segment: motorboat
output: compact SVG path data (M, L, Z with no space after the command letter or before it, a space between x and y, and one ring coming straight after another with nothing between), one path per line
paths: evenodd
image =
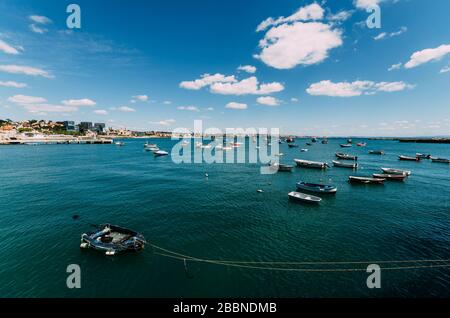
M312 146L312 143L308 142L305 144L308 146Z
M302 181L301 181L296 184L297 190L304 190L309 192L322 193L331 194L335 194L337 191L337 187L330 185L319 184L309 183Z
M317 141L317 138L315 137L314 137L310 140L314 143L318 142Z
M445 163L449 164L450 163L450 159L442 158L437 158L433 157L431 158L432 162L439 163Z
M402 155L398 156L399 158L399 160L406 161L418 161L422 160L418 157L412 157Z
M85 233L81 235L81 242L80 247L86 249L90 248L104 253L110 257L119 253L130 251L139 251L144 249L146 243L147 243L143 235L137 232L119 226L107 224L103 224L98 227L96 231Z
M364 147L368 144L364 143L357 143L357 146L360 147Z
M300 149L301 152L308 152L308 149L304 148Z
M386 179L380 178L361 177L353 176L349 176L349 181L352 183L372 184L383 184Z
M157 147L146 147L145 150L148 151L155 152L159 150L161 150Z
M307 194L302 193L293 191L289 193L288 194L289 198L292 200L301 202L317 204L321 202L322 200L321 198Z
M404 175L396 174L373 174L373 177L376 178L384 179L388 180L399 181L404 181L407 177L407 175L403 174Z
M288 137L287 139L286 137L286 142L288 143L292 143L296 140L292 137Z
M381 168L384 174L397 175L404 175L408 176L411 175L411 171L405 170L396 169L392 168Z
M326 139L324 139L320 142L323 144L328 144L328 140Z
M151 144L147 142L147 143L144 144L144 148L156 148L157 146L157 144Z
M416 157L423 159L430 159L432 158L431 154L428 154L416 153Z
M347 139L347 143L349 144L352 144L353 140L352 142L352 139L348 138L350 139Z
M167 151L159 150L154 152L155 157L166 156L169 154Z
M116 144L115 145L119 146L123 146L126 144L123 142L119 141L114 143Z
M348 154L343 153L339 153L339 152L335 154L337 158L344 160L352 160L356 161L358 158L357 156L353 156Z
M333 160L333 162L332 160L334 166L336 167L349 168L353 169L357 169L358 165L357 163L345 163Z
M319 162L304 160L298 159L294 159L294 163L295 162L297 166L302 167L308 168L325 169L328 167L328 164L324 162Z
M346 144L340 144L340 147L345 148L353 147L352 146L352 144L348 143Z
M369 154L381 155L383 155L386 153L382 150L371 150L370 149Z

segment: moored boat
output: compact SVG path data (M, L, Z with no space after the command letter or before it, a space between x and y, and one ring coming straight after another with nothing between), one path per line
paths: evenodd
M400 175L407 175L407 176L411 175L411 171L405 170L396 169L392 168L382 168L380 169L384 172L382 173L393 175L393 174Z
M322 169L326 169L328 166L328 164L323 162L307 161L309 160L294 159L294 162L300 167L311 168Z
M323 144L328 144L328 140L326 139L324 139L320 142Z
M161 150L157 147L146 147L145 150L148 151L155 152L159 150Z
M431 159L432 155L431 157L431 154L428 154L416 153L416 157L423 159Z
M303 148L299 151L303 152L307 152L309 150L305 148Z
M340 144L340 147L345 148L353 147L352 146L352 144L348 143L346 144Z
M289 146L287 147L291 148L295 148L300 147L298 145L291 143L287 145Z
M333 160L333 162L332 160L334 166L337 167L349 168L353 169L357 169L358 165L357 163L345 163Z
M119 142L115 142L115 145L119 146L123 146L126 144L123 142L117 141Z
M370 149L369 154L383 155L386 153L382 150L371 150Z
M144 148L156 148L157 146L157 144L151 144L147 142L144 144Z
M379 178L362 177L354 176L349 176L349 182L353 183L372 184L380 184L384 183L385 179Z
M320 203L322 199L318 197L302 193L293 191L287 194L291 200L302 202L311 203L317 204Z
M364 143L357 143L357 146L360 147L364 147L368 144Z
M291 172L294 166L293 165L281 164L277 163L273 163L272 165L271 163L271 167L279 171L280 172Z
M313 144L309 142L306 143L307 146L311 146Z
M442 158L435 158L433 157L431 158L432 162L439 163L445 163L449 164L450 163L450 159Z
M167 156L169 153L165 151L161 150L156 151L154 153L155 157L163 156Z
M358 158L357 156L349 155L350 154L340 153L339 152L335 154L336 157L341 159L344 160L352 160L356 161Z
M398 156L399 158L399 160L406 161L418 161L422 160L418 157L412 157L402 155Z
M335 194L337 191L337 187L331 185L319 184L309 183L302 181L301 181L296 184L297 190L303 190L305 191L318 193Z
M396 174L373 174L373 177L376 178L389 180L398 181L404 181L407 176L408 175L402 174L404 175Z

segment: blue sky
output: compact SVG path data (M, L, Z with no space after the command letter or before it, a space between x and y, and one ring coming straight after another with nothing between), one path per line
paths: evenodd
M179 127L193 128L193 119L202 119L205 127L279 127L282 132L306 135L400 136L431 135L449 135L450 125L450 26L448 1L388 0L294 1L290 0L220 1L207 0L185 1L77 1L81 9L81 29L69 30L66 25L66 6L71 2L7 0L0 3L0 118L65 120L105 122L110 126L141 130L169 130ZM369 15L364 8L377 2L381 9L381 29L370 29L364 24Z

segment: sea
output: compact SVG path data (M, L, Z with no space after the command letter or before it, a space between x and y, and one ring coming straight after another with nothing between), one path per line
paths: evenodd
M124 139L125 145L22 145L0 146L0 297L324 297L401 297L450 297L450 165L423 160L419 162L398 161L398 155L432 154L437 157L450 158L450 145L409 143L387 140L354 139L354 143L366 141L367 147L339 148L347 140L330 138L328 144L317 143L307 146L308 139L297 139L298 148L288 148L287 144L279 144L282 163L293 164L295 158L328 162L331 167L323 171L296 167L290 172L260 174L261 163L173 163L172 156L156 157L142 146L148 141L169 152L178 141L169 139ZM142 233L149 243L143 251L110 257L94 250L80 249L80 234L93 230L95 224L116 224ZM319 205L310 205L289 201L288 196L299 181L330 184L339 187L335 195L323 195ZM380 171L381 166L409 170L413 173L405 182L386 181L384 185L357 185L348 183L348 175L369 176ZM360 167L357 171L331 166L336 151L357 155ZM366 270L371 263L380 267L380 288L369 288L367 281L372 272ZM71 272L66 271L72 263L80 267L79 288L69 288L67 282ZM386 155L369 155L368 150L384 150ZM299 148L309 148L309 152L301 152Z

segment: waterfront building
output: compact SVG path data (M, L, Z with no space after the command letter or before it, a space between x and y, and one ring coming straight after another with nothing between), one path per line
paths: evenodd
M64 121L63 123L65 130L69 132L73 132L76 131L75 124L75 122L73 121Z

